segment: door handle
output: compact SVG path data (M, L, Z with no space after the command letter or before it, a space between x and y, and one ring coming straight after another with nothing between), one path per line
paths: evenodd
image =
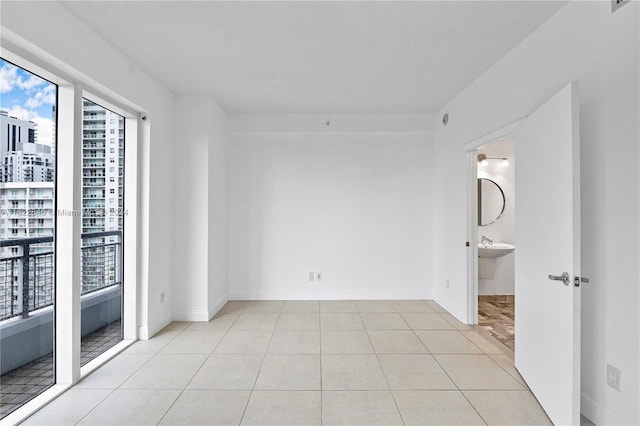
M570 279L568 272L563 272L562 275L558 276L549 274L548 277L550 280L554 280L561 281L563 282L565 286L569 286L571 280Z
M589 278L577 276L575 276L574 279L574 285L575 287L579 287L580 285L580 283L588 283L590 282Z

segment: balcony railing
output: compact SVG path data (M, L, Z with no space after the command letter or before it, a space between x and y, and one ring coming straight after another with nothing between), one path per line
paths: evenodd
M54 299L54 267L53 236L31 238L0 240L0 247L4 253L0 258L0 321L19 316L27 318L31 312L53 305ZM82 242L81 255L81 294L83 295L121 284L122 246L122 231L81 233ZM115 242L104 242L103 237L117 237Z

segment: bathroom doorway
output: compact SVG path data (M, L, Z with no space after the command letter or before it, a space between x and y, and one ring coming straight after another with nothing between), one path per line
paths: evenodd
M476 186L477 222L476 231L478 252L477 265L477 293L478 303L477 322L478 328L499 342L511 355L515 350L515 291L514 198L514 168L515 164L514 139L512 135L508 135L476 148Z

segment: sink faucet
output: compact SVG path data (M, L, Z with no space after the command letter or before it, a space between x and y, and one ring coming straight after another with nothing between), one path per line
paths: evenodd
M481 238L481 243L485 245L489 245L493 244L493 240L492 240L487 237L483 235Z

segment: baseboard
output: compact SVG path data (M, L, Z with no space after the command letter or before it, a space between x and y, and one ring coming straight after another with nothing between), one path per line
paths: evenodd
M139 327L138 328L138 339L143 340L147 340L151 337L149 332L149 328L146 326L141 326Z
M208 318L210 319L214 317L227 303L229 299L230 298L226 297L219 302L218 302L211 307L209 309Z
M230 294L227 301L319 301L340 301L344 300L349 301L361 301L380 300L385 301L389 300L406 301L435 301L431 298L414 296L400 297L396 295L387 297L378 295L374 296L368 295L353 294L343 295L306 295L294 296L279 294L270 295L248 294Z
M615 425L626 424L626 423L617 419L613 416L600 407L588 398L582 394L581 399L581 414L589 420L596 425Z
M174 310L173 321L202 321L207 322L209 319L209 314L208 310L180 310L175 312Z

